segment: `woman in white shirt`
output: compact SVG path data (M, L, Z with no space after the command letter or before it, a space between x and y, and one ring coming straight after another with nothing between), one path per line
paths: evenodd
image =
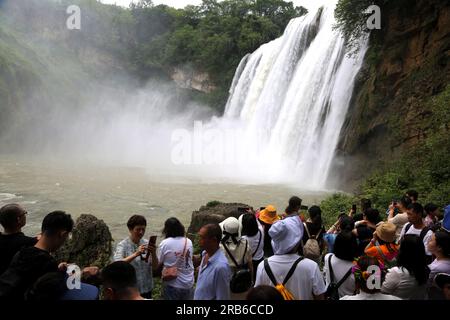
M165 221L163 232L165 238L160 244L158 250L158 258L159 268L163 273L163 296L165 300L193 300L194 273L193 258L193 248L192 241L185 236L185 228L177 218L172 217ZM172 279L165 279L164 274L164 269L170 268L174 269L176 266L176 277L172 276Z
M428 295L429 299L444 299L442 290L437 287L434 282L435 276L439 273L450 273L450 234L444 230L435 232L428 243L428 250L437 258L429 265L430 271L429 279L427 284L428 290Z
M238 220L234 217L229 217L219 224L223 233L223 237L220 244L220 248L226 256L229 265L233 273L239 269L245 268L250 271L250 275L249 282L251 282L253 278L252 252L248 240L238 236L239 234L240 225ZM231 300L241 300L245 299L247 291L238 293L231 290ZM252 283L246 283L250 289Z
M249 249L252 255L252 263L254 272L253 275L253 281L255 281L257 268L260 262L264 260L264 230L262 226L258 222L255 215L250 213L247 213L240 216L239 219L241 222L242 227L241 232L242 238L247 240L249 244Z
M345 279L339 287L338 292L340 298L346 295L353 295L355 291L355 280L354 276L351 272L353 265L353 261L356 257L357 249L358 247L356 237L352 232L344 231L337 235L334 245L334 253L330 253L325 255L323 272L324 270L325 280L327 288L332 283L338 284L345 276ZM330 268L331 263L332 275Z
M426 262L425 250L421 239L415 235L405 235L401 243L397 259L397 266L389 269L381 289L382 293L390 294L398 297L402 299L415 300L422 300L425 298L426 288L426 283L429 271Z

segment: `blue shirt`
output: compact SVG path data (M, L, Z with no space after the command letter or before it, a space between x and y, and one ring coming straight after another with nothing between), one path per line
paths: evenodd
M203 257L200 266L197 283L194 296L194 300L230 300L230 282L232 274L227 259L222 251L219 248L214 255L208 259L208 263L204 265L205 256L203 251Z
M335 240L337 236L337 234L329 233L327 233L323 235L323 239L324 239L328 246L328 248L327 252L330 253L334 253L334 246Z

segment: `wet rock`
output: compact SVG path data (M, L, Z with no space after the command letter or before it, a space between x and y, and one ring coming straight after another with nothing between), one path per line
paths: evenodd
M113 240L109 229L103 220L100 220L94 216L89 214L82 214L76 221L72 234L72 238L67 240L64 246L56 252L55 257L58 262L64 261L77 264L81 268L88 266L98 266L100 269L110 263L112 252L112 242Z
M250 208L250 206L245 204L239 203L231 203L210 202L206 206L202 206L198 211L193 211L190 225L188 229L188 233L192 234L196 234L200 229L204 225L211 223L219 223L229 217L234 217L238 218L241 213L239 212L238 208Z

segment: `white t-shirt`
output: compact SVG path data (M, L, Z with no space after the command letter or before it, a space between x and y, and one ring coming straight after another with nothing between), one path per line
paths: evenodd
M407 213L405 211L404 213L400 213L395 216L395 217L388 219L388 222L393 223L396 227L396 240L399 241L400 239L400 234L403 227L406 223L408 223Z
M326 289L324 280L317 263L309 259L305 258L299 262L294 273L288 281L285 286L297 300L313 300L313 294L316 296L325 293ZM268 258L269 265L277 281L281 284L294 262L300 257L296 254L286 254L284 255L275 255ZM257 272L255 286L262 285L267 285L274 286L274 285L268 276L264 268L264 262L261 262L258 267Z
M425 285L419 285L416 280L414 276L410 274L406 268L394 267L389 269L387 273L384 281L382 285L381 292L386 294L390 294L398 297L402 299L413 300L421 300L425 299L426 291Z
M233 243L230 238L226 243L226 245L231 254L232 254L238 265L248 265L248 263L252 261L252 252L247 240L243 237L239 239L239 240L237 245ZM220 244L220 248L223 252L228 261L230 267L234 270L237 268L233 260L229 255L222 242Z
M165 284L174 287L184 289L192 289L194 282L194 268L192 259L193 255L193 248L191 240L183 237L177 237L175 238L171 237L163 240L160 244L158 250L158 258L160 263L163 263L164 267L170 267L176 264L178 267L178 275L176 279L170 281L166 281ZM183 251L185 244L185 239L187 239L186 250L183 260Z
M259 228L258 232L255 236L251 237L246 236L242 236L242 238L246 239L249 243L250 250L251 254L255 253L255 254L252 259L258 261L264 258L264 231Z
M450 273L450 260L439 260L435 259L430 265L428 265L430 270L429 281L429 286L433 285L433 281L436 274L441 273Z
M395 296L391 295L384 294L379 292L372 294L361 291L359 294L355 295L348 295L341 298L339 299L342 300L401 300L400 298Z
M432 255L430 251L429 253L428 247L428 243L431 238L433 234L433 231L429 230L426 234L423 239L423 242L425 247L425 251L426 255ZM415 225L411 225L407 233L405 234L413 234L419 236L422 230L423 229L417 229L413 226ZM410 223L408 223L404 225L401 231L400 238L401 239L405 233L406 226Z
M338 283L344 276L353 266L353 262L340 259L333 254L331 253L325 255L323 271L325 275L326 288L331 282L330 272L329 267L329 260L331 255L331 263L333 271L334 278L334 282ZM339 296L340 297L347 295L353 295L355 291L355 282L354 275L350 274L346 280L342 283L338 290Z

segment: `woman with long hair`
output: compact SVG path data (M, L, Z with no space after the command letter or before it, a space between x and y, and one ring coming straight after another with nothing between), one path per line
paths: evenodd
M426 288L426 283L428 278L429 270L427 266L424 246L422 240L417 235L405 235L401 243L397 259L397 266L389 269L382 287L382 293L391 294L404 299L408 299L421 300L425 298Z
M254 272L253 275L253 282L256 278L256 271L258 266L260 262L264 260L264 230L262 226L258 222L254 214L248 213L240 216L242 227L241 234L243 239L247 240L249 244L252 257L252 263Z
M177 218L171 217L165 221L164 228L162 232L165 238L159 245L158 255L159 269L162 270L163 290L163 296L165 300L193 300L194 273L193 258L193 248L192 241L185 236L185 228ZM175 274L167 276L170 273L166 270L175 270Z

